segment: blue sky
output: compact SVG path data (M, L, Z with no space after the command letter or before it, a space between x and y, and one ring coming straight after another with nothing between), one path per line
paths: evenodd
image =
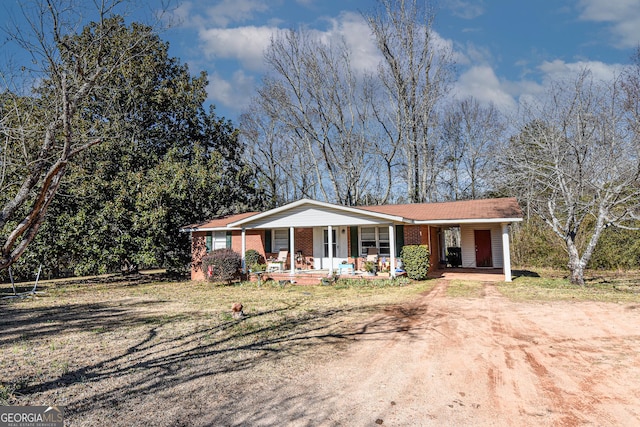
M571 74L588 65L598 77L609 78L627 62L640 41L640 0L443 0L438 4L434 28L440 38L451 46L455 54L458 76L454 91L460 96L472 95L484 102L493 102L501 108L509 109L515 107L520 99L541 93L548 79ZM193 70L206 70L210 77L209 96L220 114L235 121L243 106L247 105L263 72L262 51L267 45L271 34L280 30L304 26L326 33L341 33L357 51L364 53L362 61L372 60L374 50L369 33L361 18L360 11L372 10L375 0L224 0L220 1L190 0L182 3L171 13L182 23L167 33L172 53L188 63Z
M433 29L441 40L452 48L456 60L458 77L454 89L458 96L472 95L484 102L492 102L504 109L514 108L521 99L542 93L548 79L570 75L588 65L597 77L610 78L626 63L640 42L640 0L440 0ZM166 17L173 25L160 36L170 42L170 53L188 64L193 73L205 70L210 75L209 102L216 105L217 113L236 122L242 110L250 101L265 69L262 60L262 53L271 35L279 31L302 26L315 30L322 35L341 34L358 53L355 58L365 66L375 64L376 54L367 28L359 12L372 10L375 0L188 0L179 2L174 0ZM150 0L148 4L156 9L167 0Z

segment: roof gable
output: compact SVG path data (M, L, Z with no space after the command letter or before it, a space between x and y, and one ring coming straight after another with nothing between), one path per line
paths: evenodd
M382 222L402 222L404 218L382 212L367 211L354 207L350 207L307 199L303 199L230 224L230 226L236 227L241 226L255 228L304 227L325 226L378 224Z

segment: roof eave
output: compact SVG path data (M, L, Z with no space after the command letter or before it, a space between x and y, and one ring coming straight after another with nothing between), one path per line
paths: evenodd
M423 225L447 225L462 224L485 223L506 223L521 222L524 220L521 218L479 218L477 219L463 219L433 220L415 220L413 223Z
M234 228L225 226L221 226L222 227L188 227L182 228L181 227L180 232L187 232L208 231L226 231L241 230L241 228Z

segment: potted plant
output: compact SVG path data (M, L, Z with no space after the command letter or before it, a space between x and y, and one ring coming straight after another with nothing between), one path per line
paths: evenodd
M376 274L376 269L377 271L376 264L372 261L365 261L363 267L366 274L371 276L375 276Z

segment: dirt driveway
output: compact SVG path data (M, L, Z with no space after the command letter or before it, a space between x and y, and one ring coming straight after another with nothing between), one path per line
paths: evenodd
M353 342L330 358L309 366L307 371L292 378L278 378L266 384L257 384L233 402L220 400L212 407L215 417L202 422L220 425L268 425L425 426L434 425L503 426L550 425L577 426L640 425L640 306L627 304L554 302L550 303L514 303L501 296L493 284L485 283L482 298L446 298L447 281L442 280L432 291L411 305L391 310L363 325Z

